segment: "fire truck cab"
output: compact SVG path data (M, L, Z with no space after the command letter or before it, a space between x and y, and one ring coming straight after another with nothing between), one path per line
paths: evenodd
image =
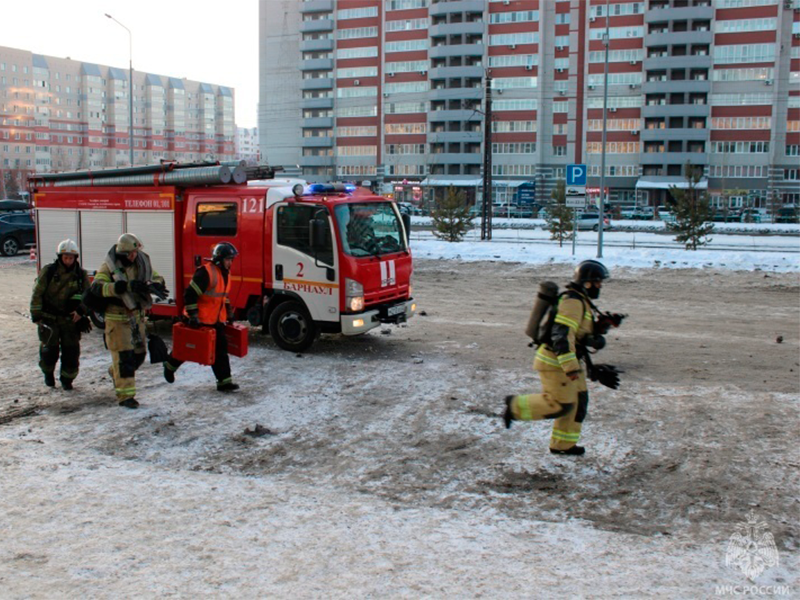
M233 264L230 300L238 318L263 327L281 348L293 351L307 350L320 333L362 334L384 323L403 323L414 315L416 308L412 295L411 278L414 265L408 243L409 219L401 214L394 202L365 190L339 184L310 184L297 180L259 179L231 184L224 176L217 182L195 185L191 167L148 176L151 184L123 184L126 169L116 169L113 175L95 172L88 180L73 174L57 174L31 181L39 258L62 239L71 238L79 244L82 265L91 273L97 269L122 232L132 232L139 237L156 270L165 277L171 297L153 305L153 316L179 318L183 313L183 293L194 273L220 241L232 242L240 252Z

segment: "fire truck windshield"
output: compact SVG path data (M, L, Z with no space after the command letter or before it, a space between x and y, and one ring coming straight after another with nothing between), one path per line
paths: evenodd
M375 256L397 252L406 251L406 245L399 216L396 212L392 203L386 202L370 202L368 203L354 203L342 204L335 207L334 212L338 226L343 248L346 254L356 257Z

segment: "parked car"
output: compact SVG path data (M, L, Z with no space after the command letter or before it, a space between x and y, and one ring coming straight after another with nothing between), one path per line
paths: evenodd
M730 210L726 211L716 210L712 215L712 222L736 222L740 221L740 214L738 210Z
M29 205L25 201L19 200L13 200L8 199L4 200L0 200L0 213L12 212L29 211L30 209Z
M797 208L789 206L790 207L784 207L779 209L776 215L775 220L776 223L797 223L800 219L800 214Z
M35 228L33 220L29 212L15 212L0 214L0 253L5 256L16 256L21 249L35 245Z
M655 211L653 207L637 207L632 213L630 218L634 220L653 220L655 215Z
M740 216L740 221L748 223L761 223L765 218L765 214L762 210L753 208L749 208L741 211Z
M586 230L599 231L599 226L598 222L599 218L598 213L591 213L588 212L579 214L577 225L578 230ZM605 230L611 229L611 221L610 217L607 213L603 218Z

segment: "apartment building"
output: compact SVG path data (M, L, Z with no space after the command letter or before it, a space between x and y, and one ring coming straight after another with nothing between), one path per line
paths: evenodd
M608 29L608 84L605 182L613 202L661 204L671 185L685 185L685 164L690 163L705 174L700 183L718 203L765 206L774 201L800 204L800 0L307 0L303 2L260 0L260 142L262 157L309 181L368 180L383 192L409 196L420 191L426 198L452 184L462 188L471 199L481 195L485 78L492 77L493 114L491 138L494 202L513 201L535 186L535 199L544 203L570 163L588 164L590 187L600 185L606 54L604 40Z
M0 168L22 181L27 172L65 171L86 168L124 167L130 165L130 143L132 138L135 164L151 164L163 159L194 161L210 157L216 160L233 160L235 156L234 90L223 86L135 71L133 75L133 127L130 121L128 70L63 58L40 55L24 50L0 47Z
M258 128L247 128L237 127L236 148L236 160L244 160L251 164L257 164L260 159L259 143Z

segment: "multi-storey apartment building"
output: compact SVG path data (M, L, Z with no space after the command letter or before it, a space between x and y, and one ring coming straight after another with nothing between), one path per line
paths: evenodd
M258 163L260 158L259 143L258 128L247 128L237 127L236 148L236 160L244 160L250 163L254 164Z
M587 163L592 186L600 183L606 27L609 33L606 180L612 200L661 202L670 185L686 185L682 173L687 162L704 170L702 183L717 201L763 205L775 198L800 205L800 0L307 0L303 2L260 0L261 88L259 119L262 157L310 180L368 180L383 184L382 191L431 190L454 183L474 195L482 176L484 77L493 77L492 166L495 202L513 199L519 184L536 185L536 197L544 202L569 163Z
M130 165L129 70L37 54L0 46L0 169L18 174L36 170L40 172L123 166ZM217 160L233 160L235 156L234 91L228 87L133 71L133 129L134 163L139 164L153 163L163 158L184 161L200 160L209 156Z

